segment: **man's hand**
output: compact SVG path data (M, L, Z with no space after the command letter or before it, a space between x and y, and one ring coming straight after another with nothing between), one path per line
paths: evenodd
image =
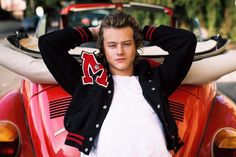
M95 27L90 27L88 28L91 32L93 36L94 40L97 40L98 34L100 29L100 25L99 25Z

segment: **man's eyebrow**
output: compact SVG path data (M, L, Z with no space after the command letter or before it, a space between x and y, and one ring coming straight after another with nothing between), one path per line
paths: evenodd
M110 41L111 42L105 42L108 44L116 44L118 42L114 42Z
M123 43L128 42L132 42L132 40L126 40L124 41L119 42L113 41L109 41L105 43L112 44Z
M125 40L127 41L122 41L125 42L132 42L132 40Z

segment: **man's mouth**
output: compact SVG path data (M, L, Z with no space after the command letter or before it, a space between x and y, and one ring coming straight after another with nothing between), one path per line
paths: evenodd
M122 62L126 60L125 58L119 58L115 60L118 62Z

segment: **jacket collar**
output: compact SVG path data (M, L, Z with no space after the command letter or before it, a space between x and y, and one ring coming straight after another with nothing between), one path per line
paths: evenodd
M139 76L140 79L147 79L149 78L151 73L152 73L151 71L151 67L147 60L145 59L140 59L135 63L134 70L134 75Z

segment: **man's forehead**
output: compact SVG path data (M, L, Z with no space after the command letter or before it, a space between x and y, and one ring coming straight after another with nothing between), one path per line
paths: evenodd
M133 38L133 32L132 28L128 27L123 27L125 28L106 28L104 31L104 35L103 33L104 38L104 42L120 42L131 41L135 40Z

